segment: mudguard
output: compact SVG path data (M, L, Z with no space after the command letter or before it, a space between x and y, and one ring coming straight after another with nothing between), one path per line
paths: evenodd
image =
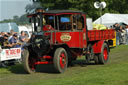
M93 44L93 50L95 54L97 53L101 53L102 46L105 42L105 40L100 40L102 41L98 41Z

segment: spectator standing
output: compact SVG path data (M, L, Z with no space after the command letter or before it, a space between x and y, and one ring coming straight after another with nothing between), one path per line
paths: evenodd
M128 24L126 27L126 45L128 45Z
M15 34L14 30L12 29L11 28L10 33L11 35Z
M13 47L20 47L20 45L18 43L18 38L17 34L13 34L12 38L9 40L9 42L12 46Z
M116 34L116 45L119 45L120 43L121 33L120 29L120 25L117 23L115 23L114 28L115 26Z
M4 36L4 32L1 32L0 37L0 41Z
M13 34L10 33L9 35L8 42L13 36Z
M4 32L1 32L0 37L0 45L4 44L3 43L4 37Z
M7 47L11 47L11 45L8 41L8 35L5 34L1 40L1 45L5 47L6 48Z
M23 45L26 44L27 41L29 40L24 31L21 31L21 35L19 36L19 40Z
M120 31L121 35L120 40L120 44L125 44L125 36L126 32L123 27L124 26L120 26Z

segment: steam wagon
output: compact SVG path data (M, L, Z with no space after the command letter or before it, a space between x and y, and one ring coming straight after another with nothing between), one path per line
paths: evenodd
M102 30L88 30L86 22L86 15L82 12L78 11L64 10L51 10L44 12L43 10L39 9L34 13L28 15L29 21L34 24L34 28L30 41L24 47L24 51L22 56L23 58L23 64L24 68L27 73L32 73L36 72L36 66L42 64L53 64L56 71L60 73L64 73L67 68L67 66L71 64L73 60L76 60L78 56L85 56L86 61L88 62L93 61L97 64L105 64L108 62L109 56L109 43L105 40L112 39L115 37L114 30L110 29Z

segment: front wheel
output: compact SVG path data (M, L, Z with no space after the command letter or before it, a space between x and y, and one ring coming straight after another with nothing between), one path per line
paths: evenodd
M63 48L57 48L54 54L54 56L53 60L54 66L57 72L62 73L63 73L67 68L68 59L66 50Z
M36 67L35 63L36 61L34 57L33 59L33 57L29 55L29 51L26 49L24 49L24 52L22 56L23 60L23 66L26 72L30 74L33 73L37 72L36 71Z

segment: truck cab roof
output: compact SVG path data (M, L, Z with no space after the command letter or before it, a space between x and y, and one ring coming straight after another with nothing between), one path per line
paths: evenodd
M55 14L56 14L69 13L84 13L80 11L68 10L50 10L43 13Z
M55 15L68 14L84 14L84 12L71 10L48 10L50 11L41 12L45 15L48 15L46 14L51 15ZM28 17L36 16L38 13L32 13L34 14L29 14Z

